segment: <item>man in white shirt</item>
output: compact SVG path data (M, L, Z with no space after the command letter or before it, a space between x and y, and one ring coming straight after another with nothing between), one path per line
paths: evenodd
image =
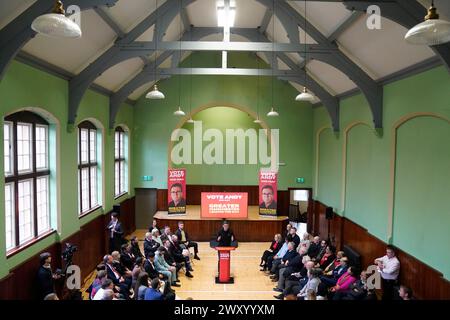
M400 263L395 254L394 248L392 246L388 245L386 249L386 255L382 257L375 259L375 263L378 267L378 271L381 276L383 288L383 293L382 300L392 300L394 293L394 286L396 285L400 270Z

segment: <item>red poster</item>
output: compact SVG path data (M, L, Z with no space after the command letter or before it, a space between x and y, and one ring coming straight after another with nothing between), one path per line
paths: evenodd
M168 214L185 214L186 212L186 169L168 169Z
M277 173L270 171L260 171L259 176L259 211L260 215L273 216L277 216Z
M201 195L201 218L247 218L248 214L248 193L207 193L203 192Z

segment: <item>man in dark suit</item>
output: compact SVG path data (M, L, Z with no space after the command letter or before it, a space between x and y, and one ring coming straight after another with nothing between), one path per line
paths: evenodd
M131 244L124 244L123 246L122 244L122 249L120 257L120 261L123 266L124 266L129 270L133 270L136 259L136 258L132 252L131 250L132 250Z
M261 202L259 207L261 208L268 209L277 209L277 204L275 200L274 199L274 192L273 187L269 185L265 185L261 190L262 197L263 201Z
M135 236L133 236L130 241L131 247L132 247L131 250L132 254L134 255L136 259L139 257L143 258L144 257L139 247L139 242L137 237Z
M347 257L343 257L340 261L340 265L335 268L332 272L331 276L324 275L320 276L321 284L322 288L323 287L329 288L335 286L339 277L347 271L348 267L348 259Z
M150 279L158 278L162 279L165 277L157 271L154 264L154 259L155 255L153 252L149 252L147 258L144 263L144 269L145 271L148 275Z
M122 240L124 232L121 224L118 219L118 213L114 211L111 215L111 220L108 225L107 228L109 233L110 245L110 253L114 251L120 251L122 243L123 240Z
M39 299L42 300L49 294L55 292L54 287L54 280L61 277L52 273L51 266L51 256L49 252L45 252L40 255L40 267L37 274L38 290Z
M291 234L292 240L290 241L294 242L295 246L294 249L298 249L297 248L300 243L300 238L297 234L297 228L293 227L291 227L290 231L289 229L290 236Z
M183 221L179 221L181 222L178 222L178 228L175 234L177 236L179 243L183 245L188 249L191 247L195 248L194 249L194 259L201 260L198 256L198 244L195 242L190 240L188 234L184 229L184 225Z
M107 277L109 279L113 282L116 289L118 291L126 298L129 296L129 291L131 284L131 282L128 283L125 278L120 273L116 268L114 265L114 261L112 256L110 255L105 255L103 260L106 267Z
M279 278L279 276L289 264L291 260L295 258L298 254L296 250L295 251L295 246L294 242L289 242L288 245L288 250L281 259L280 263L278 264L274 273L274 274L270 276L273 282L278 282Z
M218 233L216 238L219 247L226 247L233 246L233 242L235 242L235 239L234 234L230 228L229 229L229 225L228 221L224 221L221 229Z
M193 270L190 263L189 256L184 254L183 255L183 250L180 246L178 242L178 239L176 235L172 235L172 237L169 241L170 244L168 250L170 254L174 259L177 263L180 263L185 265L186 271L186 276L192 279L193 275L189 272L193 271ZM185 254L188 254L187 250Z
M155 253L158 248L161 245L156 241L154 240L151 233L149 232L147 232L145 236L144 245L144 253L146 257L148 256L150 252L151 252Z
M307 252L307 255L312 259L316 258L320 251L321 246L320 242L320 238L319 236L315 236L312 243L310 245Z

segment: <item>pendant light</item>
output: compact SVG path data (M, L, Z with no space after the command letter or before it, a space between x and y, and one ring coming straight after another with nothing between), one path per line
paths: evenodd
M405 39L408 43L418 45L427 45L432 46L450 42L450 22L445 20L439 19L439 15L436 8L434 6L434 1L432 1L424 22L418 24L409 30L405 36Z
M274 69L277 64L275 60L274 47L275 43L275 20L276 16L275 11L275 0L273 0L273 32L272 51L272 105L271 109L267 114L268 117L278 117L279 113L274 109Z
M185 116L185 112L180 108L182 107L179 107L178 110L177 109L174 113L175 116Z
M306 86L307 80L307 72L306 68L307 54L307 35L306 31L307 27L306 21L307 23L307 4L305 0L305 8L304 6L305 17L304 22L305 22L304 26L304 30L305 38L304 36L305 52L305 58L304 56L305 61L304 74L305 75L304 88L302 92L296 96L295 101L299 101L308 102L312 103L314 99L314 96L309 92Z
M83 35L79 25L67 17L65 16L65 12L63 4L61 1L55 1L55 4L52 13L45 14L38 17L32 22L31 28L36 32L43 35L51 37L80 38Z
M157 17L154 29L154 38L156 42L155 44L155 48L154 69L154 77L155 83L152 90L148 93L147 92L146 98L149 99L154 100L158 100L165 99L165 95L161 92L158 89L157 84L156 86L157 78L157 48L159 39L158 28L157 30L159 20L158 1L158 0L156 2L156 9Z

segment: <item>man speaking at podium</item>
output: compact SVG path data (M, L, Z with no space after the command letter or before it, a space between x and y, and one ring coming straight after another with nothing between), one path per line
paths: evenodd
M218 246L221 247L225 247L236 246L235 242L234 244L232 243L236 241L233 233L229 227L229 225L228 221L224 221L221 229L218 233L217 238Z

